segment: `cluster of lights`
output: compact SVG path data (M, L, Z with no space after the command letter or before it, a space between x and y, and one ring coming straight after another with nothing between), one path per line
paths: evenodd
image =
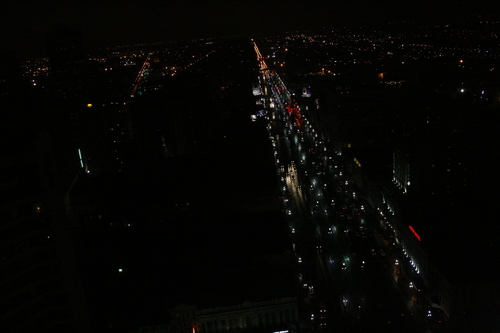
M407 259L411 259L409 261L409 262L417 274L420 274L420 271L418 267L415 263L410 257L406 251L406 250L403 246L403 253Z

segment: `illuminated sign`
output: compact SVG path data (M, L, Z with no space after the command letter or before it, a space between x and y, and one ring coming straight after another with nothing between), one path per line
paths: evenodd
M414 236L419 240L417 241L421 241L421 238L417 233L412 226L409 226L410 231L412 232Z

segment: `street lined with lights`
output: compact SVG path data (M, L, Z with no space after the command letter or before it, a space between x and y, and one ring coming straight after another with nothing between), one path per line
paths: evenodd
M269 94L264 96L264 105L268 113L267 130L273 149L283 208L288 220L293 249L296 256L298 282L302 287L302 300L304 315L309 320L311 327L327 330L331 326L338 329L365 328L373 324L385 329L388 324L404 327L416 321L401 318L412 318L411 313L391 274L389 260L394 260L394 255L387 249L383 249L375 234L373 211L367 204L362 194L354 188L349 181L348 171L344 170L340 153L328 148L319 131L309 119L277 73L267 67L265 60L254 41L254 46L261 68L259 82ZM399 318L393 319L396 314Z

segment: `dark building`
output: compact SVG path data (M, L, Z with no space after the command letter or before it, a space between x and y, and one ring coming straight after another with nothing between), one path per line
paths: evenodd
M92 103L88 104L85 111L80 118L79 123L79 127L82 132L80 147L82 154L82 167L89 176L106 176L120 173L126 171L132 157L132 145L134 137L133 124L129 99L117 96L114 100L109 100L103 101L95 98Z
M242 291L245 295L224 303L229 307L247 301L262 301L293 295L287 255L286 228L279 210L271 149L263 123L253 123L250 118L256 106L252 90L255 60L251 43L247 39L202 41L161 47L150 58L132 49L111 50L99 66L100 90L105 89L111 94L93 95L81 118L93 135L82 142L89 146L81 146L83 173L68 196L68 211L84 280L92 325L96 329L124 330L146 325L169 323L166 309L181 303L191 304L202 310L223 305L211 301L233 296ZM116 84L111 90L107 83L116 82L117 72L124 77L135 71L127 85ZM259 270L252 254L259 250L265 268ZM270 277L268 267L279 267L278 278ZM264 297L257 299L250 294L257 290L266 290ZM275 296L270 288L285 292ZM238 286L232 290L234 279L238 280ZM142 55L129 61L133 53ZM112 59L120 56L120 64ZM240 230L245 230L243 241Z
M293 325L297 325L299 320L298 301L296 297L290 297L278 299L255 302L245 302L230 306L198 309L196 306L189 306L185 304L181 304L170 310L169 313L171 319L171 323L168 327L170 332L187 332L191 330L198 332L243 332L280 331L289 331ZM156 333L161 331L152 330Z
M50 58L50 83L48 87L48 95L54 99L63 116L69 118L67 124L72 130L71 139L77 147L81 156L81 167L92 176L116 174L125 170L131 157L131 143L133 139L133 130L130 103L130 88L139 72L142 62L133 66L123 66L116 59L111 57L104 65L96 61L91 62L84 50L81 31L64 28L55 30L47 36L47 42Z
M30 95L29 99L4 99L0 139L0 273L1 305L0 326L3 332L33 331L48 332L67 330L78 332L88 331L85 301L71 239L66 211L66 200L79 172L78 157L77 151L58 143L65 137L58 131L53 131L53 127L47 125L47 109L43 102ZM29 90L24 90L25 97Z
M448 318L453 331L465 330L494 331L498 326L490 305L497 306L494 300L498 295L498 284L488 271L498 266L493 258L499 253L494 238L498 231L496 225L484 210L493 207L498 195L492 185L496 179L494 165L489 158L492 151L498 150L498 141L493 124L498 103L487 94L496 77L491 70L483 70L474 59L436 58L418 61L407 67L408 58L392 58L393 50L383 49L387 56L367 55L352 36L347 36L351 41L337 44L330 52L335 55L332 59L349 65L336 65L336 75L314 75L302 73L306 78L294 78L298 87L312 84L311 92L302 96L302 109L318 131L318 135L340 153L345 178L364 195L378 215L375 219L382 240L401 249L403 254L393 264L395 279L417 308ZM368 63L384 62L384 73L377 73L376 66L359 65L356 70L352 64L361 59ZM308 44L303 37L300 42L313 50L317 46ZM427 43L411 50L423 53L418 47L429 47ZM295 60L296 68L291 70L300 72L300 64ZM342 56L343 49L350 49L352 53ZM311 52L311 62L320 57ZM373 49L380 47L373 42Z
M436 95L420 89L415 95L420 99L417 105L410 103L413 93L408 93L408 105L400 104L406 111L402 114L384 112L379 119L383 124L382 131L370 131L373 135L365 137L370 128L363 125L367 118L373 119L371 112L377 112L377 102L356 115L362 107L355 91L351 91L353 100L358 102L351 106L344 104L347 100L338 94L330 97L337 105L326 109L326 119L332 121L331 137L344 152L344 158L356 158L360 164L348 163L351 174L367 172L361 166L373 166L383 159L361 152L371 149L370 139L380 143L386 142L384 156L392 155L392 181L378 184L379 192L373 190L372 182L362 182L365 178L358 176L352 178L366 193L370 193L372 203L381 203L380 209L384 214L380 217L382 229L389 230L388 239L393 239L403 250L404 256L395 263L398 283L409 286L409 294L416 307L443 314L448 318L454 330L476 327L492 329L496 324L490 320L485 320L486 313L490 313L488 292L480 285L487 284L492 292L498 288L485 271L485 266L494 261L496 250L491 234L496 228L489 218L477 216L477 207L490 207L492 203L487 176L495 174L487 160L488 153L484 145L496 145L492 127L486 124L492 121L492 106L472 104L462 99ZM388 104L386 108L396 111L399 107L396 103ZM328 112L339 115L328 119ZM477 320L483 320L485 324L478 324ZM392 114L397 118L386 118Z
M64 127L69 129L68 134L70 135L64 139L71 143L81 156L80 160L84 163L87 156L86 146L88 138L90 134L88 131L91 126L85 119L86 104L88 80L87 64L83 46L82 33L77 30L71 30L67 28L57 28L47 35L47 46L49 53L49 79L46 91L47 97L53 101L52 110L54 116Z

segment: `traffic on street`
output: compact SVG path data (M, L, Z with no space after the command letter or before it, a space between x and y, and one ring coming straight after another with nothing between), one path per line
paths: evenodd
M349 180L349 171L344 167L341 152L335 151L329 143L322 140L322 136L277 73L267 67L265 60L254 43L260 66L259 82L262 90L258 96L265 107L268 133L275 159L282 209L287 217L293 251L296 258L296 280L300 293L303 329L314 331L320 330L400 332L427 332L428 321L415 313L413 306L396 282L393 268L399 254L396 245L382 240L378 226L383 219L381 214L367 202L363 195Z

